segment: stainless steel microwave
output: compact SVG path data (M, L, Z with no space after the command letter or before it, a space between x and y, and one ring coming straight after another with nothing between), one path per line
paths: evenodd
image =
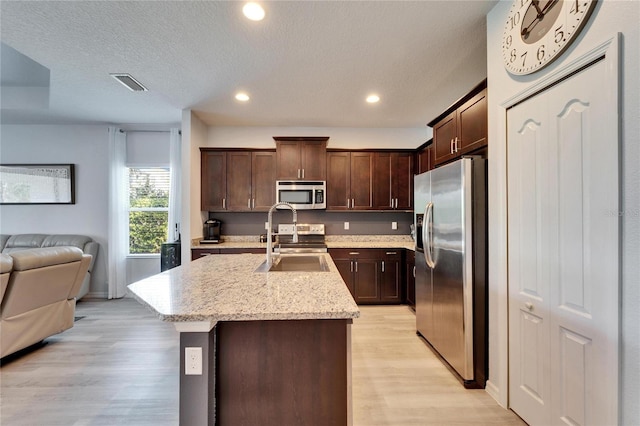
M302 210L309 209L326 209L326 181L290 181L278 180L276 183L276 196L277 202L286 202L290 204L296 209Z

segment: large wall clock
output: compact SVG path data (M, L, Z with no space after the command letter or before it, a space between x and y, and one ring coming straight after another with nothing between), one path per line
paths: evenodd
M517 75L526 75L537 71L548 65L562 53L576 38L586 23L596 4L596 0L515 0L508 15L503 33L502 50L505 67L511 73Z

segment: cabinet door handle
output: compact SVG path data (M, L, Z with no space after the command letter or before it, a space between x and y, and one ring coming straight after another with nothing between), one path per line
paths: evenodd
M255 209L255 199L252 199L252 209Z
M350 199L347 199L347 209L351 208L350 207Z
M358 263L359 262L355 261L355 271L357 274L358 270Z
M382 272L385 272L385 263L383 260L381 264L382 270Z
M302 169L302 179L306 178L305 177L305 169Z
M361 253L357 252L350 252L349 255L358 255Z
M398 253L396 252L386 252L387 255L395 255Z
M455 137L454 145L455 149L455 152L458 152L459 148L458 147L458 137Z
M416 275L416 268L414 265L413 270L413 276L415 279Z
M300 178L300 169L297 169L297 178Z
M225 209L226 209L226 200L224 197L222 200L222 208Z
M353 261L350 261L350 272L354 272Z
M248 199L248 209L251 209L251 199Z
M450 142L450 153L454 153L454 149L453 147L454 141L453 137Z
M351 208L353 209L355 208L355 204L354 199L351 199Z
M394 203L394 199L392 198L390 198L390 208L393 209Z

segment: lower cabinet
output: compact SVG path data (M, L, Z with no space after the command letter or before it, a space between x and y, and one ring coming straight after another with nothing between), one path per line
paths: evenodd
M244 253L259 254L266 254L265 249L261 248L191 248L191 261L196 260L202 257L214 254L240 254Z
M403 302L402 287L402 259L403 249L329 249L330 254L349 290L357 304L398 304Z
M405 277L406 275L406 288L405 292L406 296L406 302L411 308L415 310L415 252L412 250L406 250L406 263L405 261L406 268Z

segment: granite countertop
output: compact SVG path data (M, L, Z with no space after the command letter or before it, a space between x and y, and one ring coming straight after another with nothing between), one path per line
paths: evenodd
M329 267L329 272L279 272L257 273L253 271L266 259L262 254L238 254L221 256L207 256L129 285L128 290L138 301L158 314L162 320L172 322L189 322L210 321L212 325L219 321L320 319L337 319L358 318L359 310L329 255L322 253Z
M337 235L335 236L326 236L325 240L328 248L401 248L410 250L414 250L414 242L409 235ZM259 243L259 236L225 236L222 243L216 244L201 244L195 240L191 248L199 249L232 248L258 248L266 250L266 243Z

